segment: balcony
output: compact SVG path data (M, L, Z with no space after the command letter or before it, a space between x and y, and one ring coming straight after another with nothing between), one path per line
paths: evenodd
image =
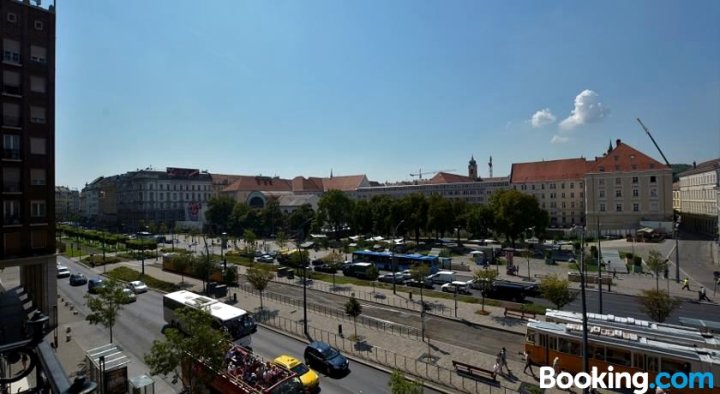
M21 184L20 182L8 181L4 181L3 183L3 187L2 191L5 193L20 193L21 191Z
M3 216L3 225L20 225L21 223L21 216L18 214L8 214Z
M2 92L3 95L6 95L20 97L22 96L22 88L19 86L3 85Z
M20 160L20 149L3 149L2 152L2 159L7 160Z
M10 115L3 115L2 120L2 125L6 127L14 127L18 128L21 127L21 118L20 116Z

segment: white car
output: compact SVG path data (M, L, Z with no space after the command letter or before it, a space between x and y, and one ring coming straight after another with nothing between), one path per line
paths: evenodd
M71 274L69 269L65 266L58 265L57 268L57 278L62 278L69 277Z
M132 292L136 294L143 293L148 291L148 287L147 286L144 282L140 281L133 281L128 284L128 287Z

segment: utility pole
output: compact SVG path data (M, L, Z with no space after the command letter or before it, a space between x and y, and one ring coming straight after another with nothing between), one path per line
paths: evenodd
M599 306L599 313L603 315L603 309L602 286L602 266L603 262L601 250L601 241L600 230L599 215L596 221L597 226L598 248L598 256L597 260L598 268L598 284ZM609 279L612 280L612 278Z
M589 348L588 343L587 311L586 296L586 269L584 259L584 228L581 232L581 238L580 242L581 246L580 257L580 269L582 312L583 339L582 348L582 352L583 356L582 363L583 372L588 373L589 369L589 365L588 352ZM586 388L582 391L587 394L589 390Z

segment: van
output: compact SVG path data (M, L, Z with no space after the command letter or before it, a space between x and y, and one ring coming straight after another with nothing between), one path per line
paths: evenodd
M470 287L471 281L451 281L453 282L443 284L440 291L446 292L462 294L471 294Z
M438 284L450 283L456 280L454 271L439 271L436 273L428 276L427 279L433 283Z
M359 263L355 263L348 265L344 266L342 270L344 275L347 276L356 277L360 279L370 279L370 270L373 265L372 263L364 262Z

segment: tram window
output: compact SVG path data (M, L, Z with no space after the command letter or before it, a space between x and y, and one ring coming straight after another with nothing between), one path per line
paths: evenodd
M604 361L605 359L605 350L604 346L601 345L591 346L589 353L591 358Z
M637 353L633 353L633 367L642 370L646 369L645 368L645 363L644 354Z
M624 350L615 348L607 348L606 352L607 362L618 365L630 366L631 359L631 355L629 351Z
M565 353L576 355L582 355L581 347L579 342L568 340L560 337L559 342L559 351Z
M534 345L535 341L535 332L531 331L528 331L526 340L528 341L526 342L533 343Z
M690 368L689 364L677 360L662 358L662 362L661 367L664 372L668 372L671 374L677 372L690 372Z
M557 351L558 349L557 340L559 339L555 337L550 337L549 340L549 346L550 350L554 350Z
M658 361L657 357L651 356L647 356L647 371L652 372L658 372Z
M546 347L547 345L547 335L543 334L541 334L540 336L539 334L540 346L542 347Z

